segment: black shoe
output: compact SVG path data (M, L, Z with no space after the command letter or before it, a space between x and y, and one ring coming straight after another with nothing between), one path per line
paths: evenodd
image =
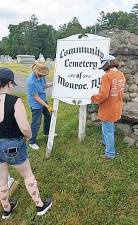
M50 207L51 209L52 203L52 202L50 198L47 199L47 200L43 202L43 206L41 207L36 207L37 211L37 215L41 216L42 215L43 215L47 212Z
M14 200L11 202L10 203L11 208L9 212L5 211L3 212L2 219L8 219L11 215L11 214L17 206L18 205L18 201L16 200Z

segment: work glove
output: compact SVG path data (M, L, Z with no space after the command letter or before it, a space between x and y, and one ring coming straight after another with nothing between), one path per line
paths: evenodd
M47 107L49 108L47 108L50 113L53 112L54 112L53 107L49 106Z

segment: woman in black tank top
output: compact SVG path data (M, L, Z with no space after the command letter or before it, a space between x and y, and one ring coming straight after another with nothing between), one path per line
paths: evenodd
M52 202L50 198L42 202L39 192L36 180L32 172L27 152L26 140L31 138L31 129L27 119L27 114L24 105L19 97L11 95L13 88L16 84L14 81L14 75L12 71L7 68L0 68L0 201L3 207L4 211L1 219L6 219L10 217L11 213L13 212L17 205L17 199L9 203L8 192L8 165L14 166L24 179L25 184L26 188L33 200L36 206L37 215L44 215L51 206Z

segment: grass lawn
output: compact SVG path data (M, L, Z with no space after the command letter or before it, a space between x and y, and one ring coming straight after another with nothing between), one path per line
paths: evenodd
M19 64L15 62L11 62L13 63L0 63L0 67L6 67L12 70L15 74L20 75L28 76L31 72L32 71L31 66L32 65L27 65ZM53 80L53 78L54 70L50 70L48 77L48 80Z
M101 128L88 125L86 131L86 137L83 143L79 143L77 138L78 132L78 107L60 103L56 131L59 135L55 139L53 151L50 159L46 161L45 159L45 151L47 140L43 136L41 127L38 138L38 142L41 147L40 151L34 151L29 149L29 155L33 171L38 181L41 195L43 197L51 196L53 200L53 206L44 217L37 217L35 214L35 208L25 188L22 178L18 175L14 169L10 169L11 175L15 177L19 182L19 186L14 195L19 200L19 204L11 219L6 222L0 222L0 225L138 225L138 185L137 181L138 163L138 150L134 147L130 147L124 144L121 137L117 137L117 147L120 154L116 159L109 161L105 161L98 156L103 153L103 147L99 145L97 141L101 138ZM28 109L28 115L30 120L30 113ZM26 103L26 99L23 95L24 102Z

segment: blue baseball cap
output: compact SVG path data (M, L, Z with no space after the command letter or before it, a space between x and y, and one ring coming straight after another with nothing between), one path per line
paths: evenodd
M101 66L97 69L102 69L105 64L108 63L109 63L110 66L110 61L115 60L115 57L111 55L109 55L105 57L101 60Z
M0 70L0 78L4 78L5 79L13 82L13 84L17 86L17 85L14 80L14 72L13 74L12 70L9 70L11 69L1 67Z

